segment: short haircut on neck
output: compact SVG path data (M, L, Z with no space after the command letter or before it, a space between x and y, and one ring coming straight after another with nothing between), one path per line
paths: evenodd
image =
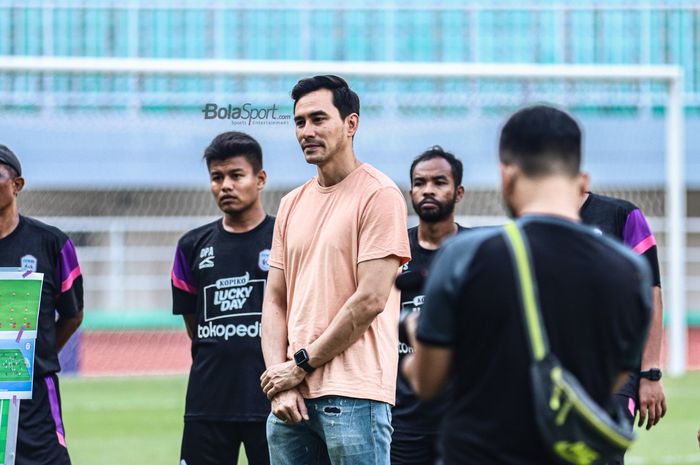
M567 113L552 106L544 105L536 105L521 109L512 115L502 128L499 143L499 157L502 164L516 164L527 177L537 178L555 175L564 175L572 177L580 174L582 133L578 123Z

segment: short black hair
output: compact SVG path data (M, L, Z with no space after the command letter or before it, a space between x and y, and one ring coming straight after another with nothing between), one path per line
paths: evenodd
M333 104L338 109L341 119L345 120L347 116L353 113L360 114L360 100L358 95L352 90L344 79L338 76L332 75L319 75L309 78L299 80L291 92L291 96L294 101L294 110L299 99L304 96L319 89L327 89L331 91L333 96Z
M263 167L263 158L261 146L253 137L245 133L236 131L229 131L217 135L211 142L209 146L205 149L203 157L209 167L212 161L223 161L233 157L242 156L249 162L253 169L254 173L258 173Z
M528 177L540 177L555 174L563 174L573 177L580 173L582 133L578 123L567 113L554 107L546 105L535 105L519 110L510 117L501 131L499 146L499 156L502 163L507 164L516 164Z
M463 164L456 156L449 152L444 151L442 147L438 145L434 145L414 159L411 165L409 174L410 176L411 186L413 183L413 175L415 167L421 162L437 158L444 158L450 165L455 187L461 186L463 174Z

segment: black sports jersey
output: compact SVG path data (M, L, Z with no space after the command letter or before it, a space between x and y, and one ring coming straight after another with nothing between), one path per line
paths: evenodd
M425 303L418 322L417 339L426 344L450 347L453 352L452 366L454 385L453 401L446 413L443 428L443 445L445 464L492 464L543 465L555 463L539 436L534 416L529 369L531 359L511 259L502 228L485 228L461 234L447 242L436 255L426 286ZM552 351L564 366L575 375L592 398L600 405L610 406L612 385L619 373L636 367L640 361L646 328L650 319L651 279L647 263L622 245L598 234L588 227L554 216L528 215L518 220L529 242L543 319Z
M652 284L660 287L660 273L656 241L645 217L639 208L631 202L624 200L590 193L580 210L581 219L583 223L597 228L603 233L621 241L636 252L646 258L651 268L652 274Z
M445 395L433 401L420 401L413 392L408 382L399 369L397 377L396 402L392 410L392 426L398 432L435 433L444 414L447 396ZM408 234L412 259L403 266L402 272L424 273L428 270L436 251L421 247L418 240L418 226L408 229ZM423 290L408 291L404 290L401 294L401 321L405 320L406 314L419 311L424 302ZM414 349L410 344L404 331L399 331L399 366L406 355L412 353ZM457 234L468 229L457 224L458 229Z
M58 229L31 218L20 215L18 226L6 237L0 240L0 267L19 267L33 270L44 274L38 322L37 335L35 351L35 363L34 372L35 378L60 371L60 366L56 348L55 325L56 311L63 318L72 318L83 309L83 281L74 246L68 237Z
M265 369L260 342L260 320L264 293L269 266L268 259L273 234L274 218L268 215L261 224L246 233L230 233L224 229L221 219L188 232L178 242L172 274L173 314L197 314L197 327L192 339L192 363L187 390L185 419L192 419L242 421L263 421L270 412L270 404L260 388L260 377Z

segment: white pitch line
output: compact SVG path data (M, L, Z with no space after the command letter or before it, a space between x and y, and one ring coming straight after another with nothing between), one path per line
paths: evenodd
M659 459L649 459L641 457L626 457L624 462L630 465L663 465L686 464L696 464L700 463L700 453L693 453L695 454L677 455L672 455Z

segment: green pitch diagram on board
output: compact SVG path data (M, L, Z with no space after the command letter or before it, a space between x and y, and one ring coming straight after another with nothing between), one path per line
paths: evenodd
M24 331L36 330L38 311L40 302L42 282L34 279L24 279L22 280L0 280L0 331L11 331L18 332L24 325Z
M28 368L21 350L17 349L0 349L0 382L7 381L31 381Z
M34 365L34 358L38 318L43 280L43 274L31 272L27 270L0 270L0 399L31 399Z

